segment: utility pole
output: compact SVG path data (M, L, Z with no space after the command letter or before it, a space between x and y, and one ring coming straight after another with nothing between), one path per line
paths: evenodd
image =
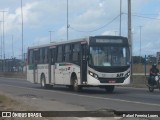
M21 0L21 14L22 26L22 62L23 60L23 3L22 2L24 1Z
M121 21L122 9L122 0L120 0L120 28L119 32L120 30L119 34L121 37Z
M132 67L133 69L133 64L132 53L132 37L131 24L131 0L128 0L128 37L130 48L130 52L131 56L130 54L131 58L130 57L131 61L131 64L130 62L131 66L131 83L133 79L132 80L133 76L132 78L133 73L132 75L133 71Z
M13 34L12 36L12 58L14 58L14 54L13 43Z
M4 16L5 12L8 12L6 11L2 10L4 11L0 11L1 12L3 13L3 37L2 35L3 41L2 40L3 48L3 54L4 62L3 60L4 66L3 72L4 71L5 73L5 35L4 30L5 32L4 28L5 30L4 25L5 19L4 21L5 14Z
M0 21L0 32L1 42L0 40L1 46L0 45L1 51L1 61L2 59L2 54L4 53L2 51L3 47L2 49L3 45L1 44L3 44L2 31L2 21Z
M139 55L140 57L139 61L141 64L141 32L142 26L139 26L140 30L140 49L139 53L140 51Z
M55 32L53 31L49 31L50 33L50 44L52 40L52 32Z
M4 54L2 53L2 41L3 39L2 39L2 21L0 21L0 38L1 38L1 46L0 47L1 47L1 62L2 62L2 54ZM2 72L3 71L3 66L2 65L0 71ZM3 64L2 64L3 65Z
M68 0L67 1L67 42L68 40L68 31L69 27L68 20Z

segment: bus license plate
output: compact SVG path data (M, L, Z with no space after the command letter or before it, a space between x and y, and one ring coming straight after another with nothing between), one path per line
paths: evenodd
M116 83L116 81L114 80L110 80L109 83Z

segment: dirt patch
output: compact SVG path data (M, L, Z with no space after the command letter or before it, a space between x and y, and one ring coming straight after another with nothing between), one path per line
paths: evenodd
M11 111L14 106L18 105L18 102L15 101L10 98L9 98L3 94L1 92L0 97L0 110L2 111L6 110L4 111Z
M23 103L23 101L19 101L19 98L17 97L11 96L11 95L0 92L0 111L36 111L36 108L34 106L30 106ZM43 117L44 118L24 118L22 119L25 120L36 120L34 119L39 120L50 120L48 119L47 119ZM16 118L1 118L1 120L21 120L22 118L14 117Z

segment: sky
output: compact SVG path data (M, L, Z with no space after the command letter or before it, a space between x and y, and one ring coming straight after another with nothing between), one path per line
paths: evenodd
M22 0L23 18L23 36L24 52L27 52L27 48L33 46L38 45L45 44L50 42L50 32L51 30L51 41L54 42L65 41L67 38L66 25L67 27L67 0ZM119 35L120 29L120 0L68 0L68 9L69 37L70 40L89 36L104 35ZM160 52L160 0L131 0L132 6L132 29L133 55L141 56L148 55L156 55L156 52ZM6 11L4 15L4 32L5 54L6 58L16 57L17 58L21 58L22 50L22 23L21 4L21 0L0 0L0 11ZM121 35L126 37L128 36L127 27L127 0L122 0L122 30ZM4 13L0 12L0 34L2 37L3 25L3 14ZM140 43L140 27L141 29L141 46ZM14 44L12 46L12 40ZM1 52L1 46L0 49Z

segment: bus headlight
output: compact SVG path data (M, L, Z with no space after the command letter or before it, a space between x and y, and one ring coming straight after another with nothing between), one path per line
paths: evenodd
M93 76L93 73L91 72L88 73L92 76Z
M98 79L98 75L94 74L94 77Z
M93 77L97 79L98 79L98 75L90 71L89 70L89 74Z
M129 77L130 75L130 70L129 72L125 74L125 78Z

